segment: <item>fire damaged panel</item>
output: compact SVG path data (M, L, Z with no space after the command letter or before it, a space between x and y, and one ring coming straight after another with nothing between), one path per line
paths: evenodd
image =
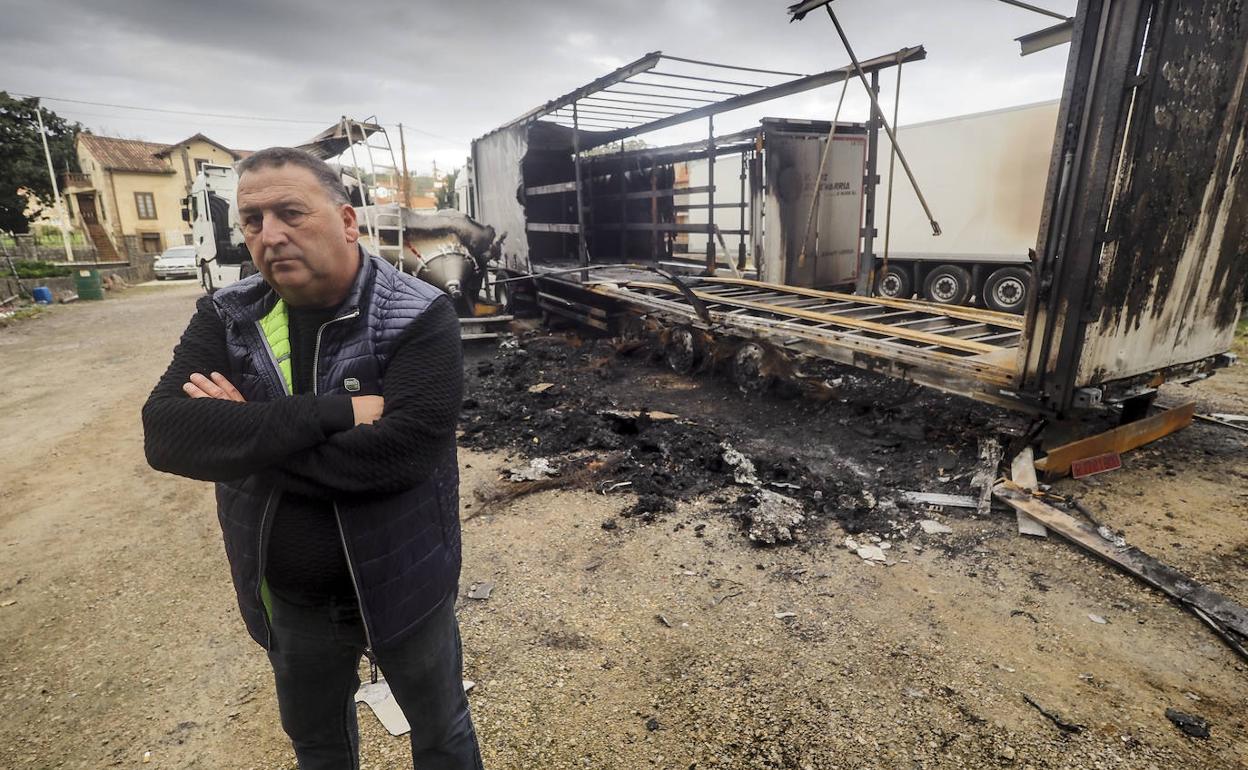
M500 233L507 234L503 246L503 262L509 268L527 271L529 255L529 245L525 214L521 199L523 181L522 164L528 149L528 128L522 124L495 131L475 141L473 147L475 174L481 182L477 186L478 214L481 221L490 223Z
M827 123L813 130L797 131L767 131L765 138L766 189L763 274L767 280L796 286L827 287L852 283L857 275L860 244L859 234L863 203L863 184L866 138L856 126L846 126L845 135L837 134L823 175L822 188L804 259L802 252L823 153L827 143Z
M1163 15L1152 22L1143 58L1142 85L1137 91L1116 194L1085 327L1076 385L1091 385L1198 360L1226 351L1231 346L1248 259L1245 223L1248 213L1248 175L1244 168L1248 106L1245 101L1246 47L1248 36L1248 4L1223 0L1158 5Z

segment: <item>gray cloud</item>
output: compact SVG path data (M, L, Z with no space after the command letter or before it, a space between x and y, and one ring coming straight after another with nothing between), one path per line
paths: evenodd
M267 2L172 0L0 0L4 45L0 53L0 88L17 92L177 110L265 116L313 123L279 123L147 113L51 101L47 106L98 131L171 142L199 130L231 146L251 148L300 141L344 114L406 124L409 157L422 169L435 159L444 166L461 162L471 138L651 50L781 70L811 72L842 65L848 61L827 18L816 15L789 25L783 0L585 2L361 2L351 6L323 0L271 0ZM1048 25L1044 17L991 0L837 0L835 6L859 56L866 58L907 45L927 44L929 60L906 67L903 77L902 120L907 122L1058 97L1065 61L1065 47L1020 60L1014 37ZM716 120L723 131L745 126L763 114L829 118L840 93L833 87ZM860 120L866 113L866 99L851 85L845 116ZM1042 0L1056 11L1073 14L1075 0ZM682 132L699 136L701 127Z

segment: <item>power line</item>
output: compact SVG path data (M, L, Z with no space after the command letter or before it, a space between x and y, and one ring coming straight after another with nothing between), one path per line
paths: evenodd
M49 96L44 96L12 92L14 96L52 101L130 110L211 118L237 119L255 121L294 124L325 125L325 121L281 118L247 115L215 113L146 107ZM444 141L457 143L459 141L405 124L403 129ZM397 128L397 124L383 124L390 128Z
M244 115L211 113L135 106L56 97L14 93L15 96L45 100L141 111L207 117L288 123L323 124L324 121L289 119Z

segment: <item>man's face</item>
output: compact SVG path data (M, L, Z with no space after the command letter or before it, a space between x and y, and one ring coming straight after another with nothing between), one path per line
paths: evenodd
M357 243L359 235L354 208L334 202L311 171L293 164L255 168L245 172L238 181L237 196L238 210L246 244L259 271L274 290L292 306L325 307L339 304L349 291L359 265Z

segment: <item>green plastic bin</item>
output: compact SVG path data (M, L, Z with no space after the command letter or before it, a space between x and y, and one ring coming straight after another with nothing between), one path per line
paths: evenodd
M99 271L95 269L82 269L77 272L76 279L76 290L80 300L104 300L104 291Z

